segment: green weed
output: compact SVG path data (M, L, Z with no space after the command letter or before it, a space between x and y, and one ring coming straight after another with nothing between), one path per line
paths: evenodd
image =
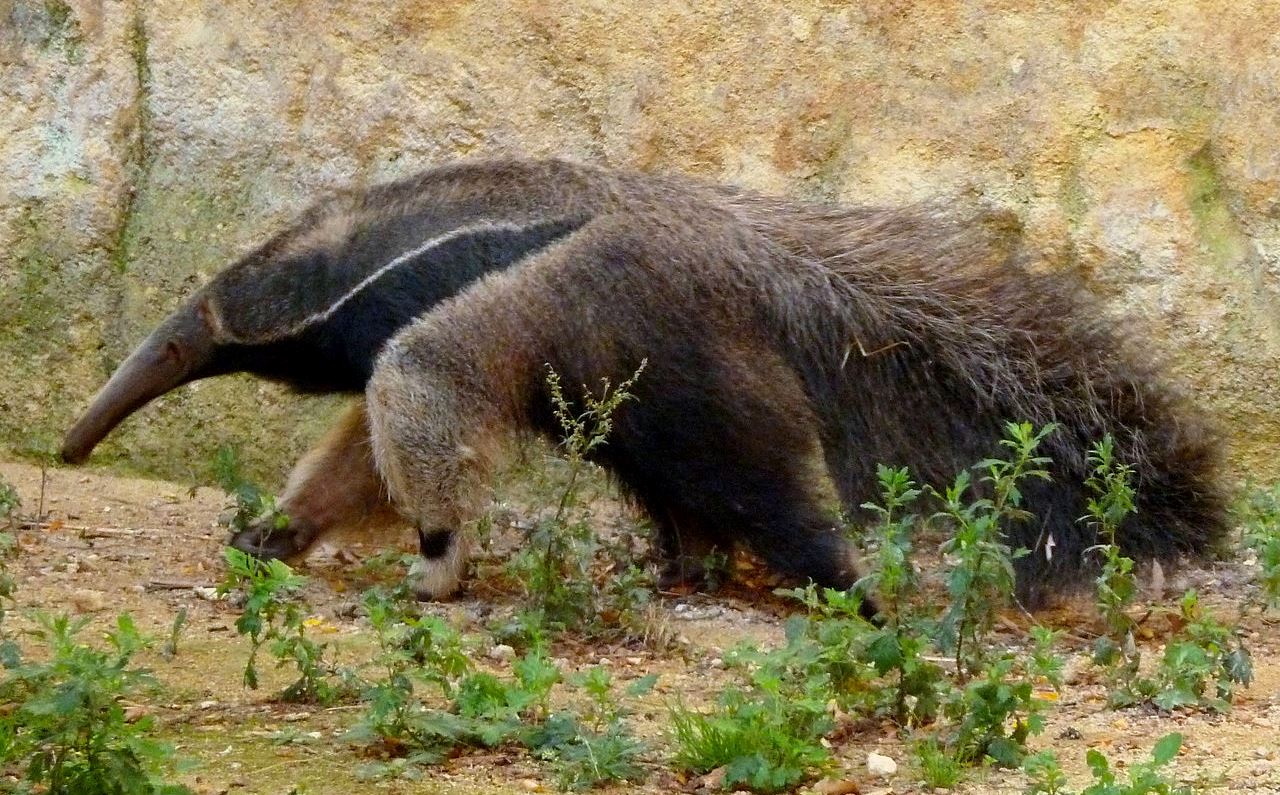
M285 689L279 698L287 702L331 704L351 695L352 687L341 680L343 673L325 659L330 644L316 642L306 635L308 609L298 593L306 579L295 574L287 564L278 560L264 561L229 546L225 551L227 574L217 590L222 595L241 588L245 595L245 602L236 624L237 632L250 638L251 649L243 675L244 685L255 690L259 683L256 664L259 651L265 643L279 667L293 662L299 678Z
M1165 652L1157 667L1154 685L1150 687L1152 703L1167 710L1191 706L1222 712L1228 711L1236 686L1247 686L1252 680L1252 657L1233 629L1223 625L1201 608L1197 593L1193 590L1184 594L1179 604L1180 619L1186 624L1178 636L1166 643Z
M218 485L234 498L234 510L225 522L233 532L240 532L256 525L262 525L274 532L287 530L290 518L278 508L275 497L244 476L238 453L231 447L222 447L218 451L213 464L213 474Z
M89 620L37 613L31 634L48 652L24 660L13 643L5 642L2 657L6 675L0 686L0 701L12 707L0 713L0 767L20 771L21 781L16 791L57 795L173 795L190 792L185 787L164 782L162 774L172 767L173 748L150 739L155 723L149 715L135 719L126 713L123 702L156 685L147 671L132 666L132 659L146 644L127 613L118 617L115 628L106 634L108 648L103 650L81 643L78 638Z
M1169 641L1152 677L1144 677L1140 671L1141 655L1135 640L1137 625L1130 612L1138 597L1138 585L1131 559L1121 555L1115 539L1120 525L1135 509L1132 466L1117 462L1110 434L1090 449L1088 459L1094 470L1085 485L1092 494L1087 503L1088 516L1083 517L1097 528L1100 542L1094 549L1102 554L1103 567L1096 581L1096 603L1108 630L1094 643L1094 661L1106 669L1110 680L1108 704L1115 708L1150 702L1165 710L1188 707L1227 711L1237 685L1247 685L1252 677L1251 656L1232 630L1201 609L1197 593L1189 590L1180 601L1178 622L1183 629ZM1266 528L1280 518L1280 507L1259 496L1250 509L1262 559L1266 554ZM1264 564L1264 593L1268 575Z
M1182 734L1172 733L1159 739L1154 746L1152 760L1134 765L1129 770L1128 781L1120 781L1107 758L1099 750L1091 749L1086 752L1086 759L1094 780L1079 795L1191 795L1192 791L1189 787L1179 787L1161 771L1177 755L1183 740ZM1023 764L1023 769L1031 779L1026 795L1075 795L1067 786L1068 782L1052 751L1045 751L1028 757Z
M559 375L548 366L546 380L554 414L562 432L559 448L566 470L553 511L537 518L518 552L506 566L507 575L523 589L528 605L502 633L505 639L527 643L530 636L546 631L561 632L570 630L592 637L611 640L648 636L645 609L654 591L651 575L631 561L627 544L604 544L592 528L590 515L582 500L581 487L592 454L607 442L617 410L632 398L631 390L645 368L643 361L635 373L615 387L605 378L598 397L584 386L581 407L575 407L565 394Z
M1269 489L1252 491L1237 507L1235 512L1244 529L1243 539L1245 547L1253 551L1256 556L1259 569L1258 581L1264 606L1274 608L1280 606L1280 485Z
M929 490L943 501L943 509L937 516L951 522L954 534L941 548L956 561L947 574L947 587L951 602L939 625L939 637L944 647L952 650L961 681L982 671L988 660L989 644L982 642L994 626L999 608L1007 603L1014 589L1013 559L1028 553L1025 549L1013 550L1004 542L1004 528L1011 522L1024 521L1030 516L1022 507L1021 483L1027 479L1049 480L1048 458L1034 455L1039 444L1057 428L1052 423L1036 431L1031 424L1009 422L1000 445L1011 452L1008 458L990 458L979 462L973 469L985 472L978 481L990 496L970 496L973 481L968 471L961 472L945 491Z
M875 690L879 695L875 710L891 715L901 726L920 725L932 722L936 716L947 684L943 670L925 657L932 647L928 633L936 630L935 622L910 610L910 599L917 594L919 583L911 562L911 535L918 522L918 516L907 512L922 493L905 468L894 469L880 465L877 470L882 492L882 503L867 503L861 506L880 516L881 521L867 536L876 549L871 572L856 585L862 591L875 594L882 611L880 618L882 625L867 632L859 656L873 666L877 676L891 680ZM811 610L819 606L810 603Z
M980 675L969 679L959 690L953 691L944 708L945 713L952 722L952 727L944 733L946 744L953 758L964 764L974 764L990 758L1002 766L1017 766L1025 755L1027 738L1044 730L1041 703L1034 697L1034 679L1019 669L1018 663L1012 656L991 661Z
M1087 515L1080 520L1087 521L1096 529L1100 543L1090 549L1102 556L1102 568L1096 579L1096 605L1108 629L1094 643L1093 660L1108 672L1108 701L1111 706L1127 706L1141 701L1139 678L1141 655L1135 637L1137 623L1129 613L1139 595L1133 560L1121 554L1116 540L1120 524L1135 510L1135 492L1132 486L1133 467L1115 460L1113 438L1109 434L1090 448L1087 461L1092 465L1092 472L1085 484L1091 495L1087 502Z

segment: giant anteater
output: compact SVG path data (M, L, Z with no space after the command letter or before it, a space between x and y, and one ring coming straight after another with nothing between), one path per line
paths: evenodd
M1021 594L1030 601L1079 578L1093 531L1082 523L1087 446L1110 431L1121 457L1135 465L1139 510L1123 526L1119 543L1131 557L1165 559L1206 552L1224 531L1215 438L1134 337L1082 292L1073 277L1026 267L994 214L923 205L891 209L820 206L680 178L619 172L561 161L497 160L446 165L405 180L331 198L214 278L151 334L114 374L67 436L62 455L78 462L119 422L153 398L191 380L243 370L310 392L347 392L366 396L292 472L281 503L294 519L287 533L241 532L234 545L270 557L297 555L329 528L397 511L417 527L423 556L415 574L422 596L444 596L457 587L467 561L461 529L481 511L487 475L503 438L526 430L556 434L545 378L548 364L568 386L619 380L648 363L599 458L657 524L660 550L672 561L698 560L709 549L741 542L781 572L844 588L856 578L855 558L820 495L830 483L849 512L876 496L875 464L908 465L921 481L945 483L960 469L995 452L1006 419L1060 424L1043 449L1054 460L1052 481L1027 486L1024 505L1037 518L1010 527L1010 543L1032 551L1018 562Z

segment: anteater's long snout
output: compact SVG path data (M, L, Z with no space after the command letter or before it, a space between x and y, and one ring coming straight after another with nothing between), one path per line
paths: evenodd
M66 435L61 450L61 458L68 463L80 463L86 459L98 443L126 418L153 399L186 383L204 376L216 350L210 328L194 304L190 304L169 317L144 340L119 367Z

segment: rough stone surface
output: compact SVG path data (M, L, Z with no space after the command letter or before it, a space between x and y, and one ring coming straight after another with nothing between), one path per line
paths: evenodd
M184 294L329 188L395 177L453 157L503 153L558 154L615 165L685 171L796 195L859 202L896 202L971 191L1012 209L1061 266L1079 269L1116 310L1140 316L1230 432L1238 475L1278 477L1280 320L1280 5L1268 0L1238 2L882 0L864 3L651 0L640 2L498 0L361 3L0 0L0 445L12 453L45 452L121 357ZM219 444L242 445L259 474L278 471L330 415L333 402L305 403L245 378L193 384L139 414L101 448L97 460L177 478L200 478Z

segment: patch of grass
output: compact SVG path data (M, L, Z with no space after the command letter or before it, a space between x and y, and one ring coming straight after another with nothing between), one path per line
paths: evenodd
M746 787L764 793L786 791L831 765L832 756L821 740L834 726L820 683L809 680L813 686L800 692L778 681L761 678L752 682L752 688L729 688L720 695L715 712L701 713L678 703L671 708L669 737L674 745L673 763L683 771L702 774L721 767L725 768L722 788Z
M916 741L913 747L923 781L930 787L936 789L951 789L963 779L964 767L932 738Z
M829 767L833 759L825 739L837 726L836 709L861 713L873 711L876 673L866 654L873 628L861 615L861 598L856 591L846 592L812 587L778 592L803 601L809 615L793 617L786 625L786 645L767 652L744 646L725 656L738 681L722 690L710 711L697 711L678 701L669 708L669 738L674 748L673 762L684 772L700 774L724 767L723 788L745 787L762 793L788 790Z
M551 690L564 681L560 669L549 660L542 643L515 661L509 678L478 669L462 636L438 618L419 615L403 587L392 591L376 589L366 593L364 603L381 648L376 662L383 674L368 685L363 695L367 708L347 738L374 754L391 758L364 766L365 777L416 776L416 768L437 763L460 748L517 744L552 764L563 787L583 790L610 781L638 781L645 776L639 760L645 747L632 737L607 670L598 667L571 682L589 696L589 707L582 713L550 711ZM426 689L443 702L443 707L429 707ZM627 694L636 695L644 688L632 688Z

